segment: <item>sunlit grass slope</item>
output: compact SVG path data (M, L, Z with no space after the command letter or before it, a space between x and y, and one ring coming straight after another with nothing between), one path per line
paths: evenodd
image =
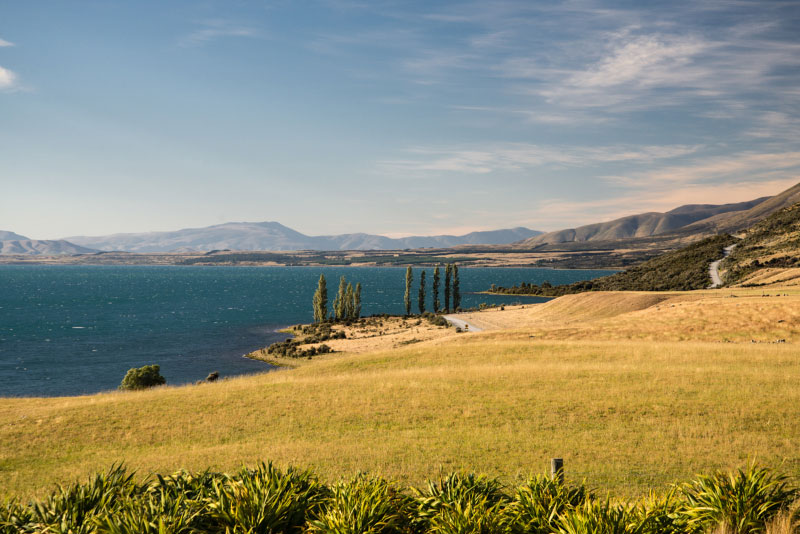
M68 482L120 461L142 472L208 468L229 470L264 459L313 467L330 480L365 470L407 483L418 483L443 469L461 468L505 476L544 471L551 456L564 457L568 476L622 495L634 495L711 469L738 466L754 459L796 475L800 472L800 355L794 345L681 342L508 340L491 333L453 336L452 341L423 343L392 351L345 356L296 369L205 385L58 399L3 399L0 403L0 488L3 494L40 495L55 482Z

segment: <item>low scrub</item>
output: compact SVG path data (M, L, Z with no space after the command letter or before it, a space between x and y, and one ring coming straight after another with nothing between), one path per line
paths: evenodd
M0 534L23 533L143 534L266 533L365 534L437 533L446 534L600 534L713 533L738 534L789 534L798 532L798 491L785 476L755 465L732 472L698 476L694 481L675 486L667 494L629 503L597 498L583 484L571 485L543 476L532 477L517 487L506 487L496 479L474 474L452 473L407 492L383 479L364 475L330 485L323 484L310 470L280 469L267 462L252 469L244 468L233 474L179 472L169 476L154 475L138 483L123 466L115 466L83 483L58 488L45 498L24 504L12 500L0 506Z
M318 346L314 346L304 349L300 347L307 341L301 341L293 339L288 339L284 341L271 344L267 349L267 353L271 355L288 358L309 358L318 355L334 352L332 348L326 344L322 344Z

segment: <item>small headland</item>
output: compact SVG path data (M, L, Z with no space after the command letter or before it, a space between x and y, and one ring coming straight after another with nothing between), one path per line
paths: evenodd
M392 349L451 335L455 332L441 316L430 313L421 315L411 316L377 315L344 322L329 322L294 325L280 331L291 336L285 340L247 354L247 357L283 367L298 367L312 360L329 359L343 353L360 353Z

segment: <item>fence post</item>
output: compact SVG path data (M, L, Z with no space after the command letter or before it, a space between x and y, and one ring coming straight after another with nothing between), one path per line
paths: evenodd
M564 475L563 458L551 458L551 477L553 480L557 480L560 484L564 485Z

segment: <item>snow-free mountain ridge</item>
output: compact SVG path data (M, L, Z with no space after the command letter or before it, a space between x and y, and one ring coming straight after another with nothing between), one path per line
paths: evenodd
M542 232L520 227L491 231L474 232L461 236L445 235L396 238L362 233L322 236L308 236L276 222L232 222L201 228L193 228L165 232L127 233L102 236L73 236L65 239L76 244L98 250L138 252L144 253L225 250L251 250L274 251L307 250L331 251L340 250L394 250L418 248L445 248L468 244L507 244L536 236Z

